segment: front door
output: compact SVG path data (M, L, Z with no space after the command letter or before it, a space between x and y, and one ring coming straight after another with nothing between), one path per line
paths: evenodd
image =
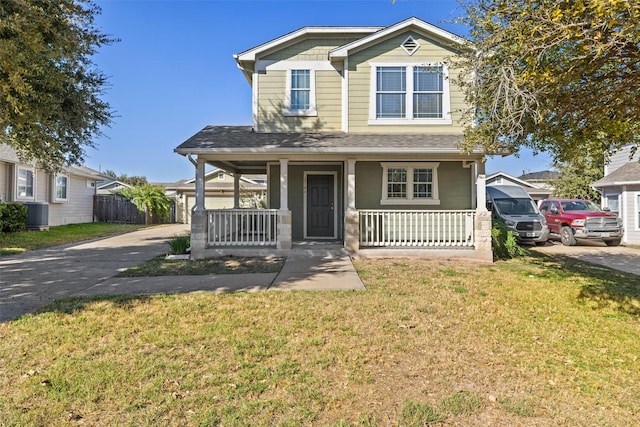
M312 238L335 238L335 225L334 194L335 190L334 181L334 175L324 175L308 174L307 179L306 222L306 233L305 237Z

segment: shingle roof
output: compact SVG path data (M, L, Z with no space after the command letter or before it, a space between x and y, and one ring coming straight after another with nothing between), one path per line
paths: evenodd
M592 184L593 187L604 187L629 184L640 184L640 163L636 161L625 164L613 172L597 181Z
M99 172L84 166L67 166L63 168L66 173L90 179L100 180L105 177ZM21 159L20 159L16 150L12 147L6 144L0 144L0 161L5 161L11 163L22 163Z
M385 153L394 152L437 153L460 153L460 145L463 139L463 135L411 134L357 134L336 132L332 133L255 133L250 126L207 126L177 147L175 151L181 154L193 154L217 152L255 153L260 152L296 153L305 152L343 153L381 152ZM482 151L473 151L478 155Z

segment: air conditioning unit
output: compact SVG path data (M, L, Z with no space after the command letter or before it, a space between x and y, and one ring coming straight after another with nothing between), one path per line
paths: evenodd
M48 216L48 210L49 206L48 203L42 202L26 202L22 204L27 205L27 224L26 228L29 230L38 230L40 231L49 229Z

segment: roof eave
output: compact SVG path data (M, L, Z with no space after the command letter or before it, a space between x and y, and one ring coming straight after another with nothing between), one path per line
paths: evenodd
M462 47L467 45L465 39L455 34L435 26L415 17L412 17L400 22L385 28L351 43L334 49L329 52L329 58L332 60L346 59L351 51L367 45L381 38L387 37L395 33L403 30L411 26L415 26L426 32L434 35L445 40L456 44Z
M338 35L351 34L370 34L379 30L385 27L304 27L245 51L237 54L232 55L237 62L249 62L256 61L258 55L279 46L285 45L301 37L312 35L321 35L334 34Z

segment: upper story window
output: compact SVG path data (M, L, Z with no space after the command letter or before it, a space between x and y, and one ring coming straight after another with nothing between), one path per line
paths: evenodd
M17 199L34 199L34 187L35 175L34 170L30 168L18 167L16 177L16 181Z
M315 101L315 74L314 70L308 69L292 69L287 71L287 82L285 98L285 115L292 116L317 116Z
M384 162L380 164L383 168L382 198L380 203L383 205L390 205L394 204L403 205L413 204L418 205L435 205L439 204L437 172L439 163L435 162L421 163L390 163Z
M65 175L56 174L54 184L54 189L55 201L68 201L68 184L69 178Z
M371 64L372 73L370 103L369 124L451 124L448 72L446 65L442 64Z

